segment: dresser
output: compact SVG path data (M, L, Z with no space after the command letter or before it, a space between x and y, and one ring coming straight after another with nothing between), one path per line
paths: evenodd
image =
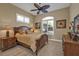
M64 35L66 36L63 36L63 46L64 56L79 56L79 41L75 41L71 39L68 35Z
M0 44L1 48L0 46L1 51L3 51L12 47L16 46L16 38L14 37L8 37L6 38L0 38L0 42L1 46Z

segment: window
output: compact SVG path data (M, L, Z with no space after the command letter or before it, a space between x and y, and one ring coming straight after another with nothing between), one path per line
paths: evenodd
M17 22L29 23L30 23L30 21L29 17L24 16L19 14L16 14L16 18Z
M25 17L24 23L25 22L26 23L30 23L30 21L28 17Z
M24 18L22 15L17 14L16 17L17 15L17 21L19 22L23 22Z

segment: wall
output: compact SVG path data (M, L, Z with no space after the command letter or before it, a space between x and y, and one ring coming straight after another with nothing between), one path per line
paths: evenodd
M68 8L64 8L59 10L53 11L43 15L37 15L35 19L35 22L41 22L41 20L45 17L49 16L53 16L54 18L54 26L55 24L54 29L54 38L60 40L62 39L62 35L68 31L69 19L69 6ZM67 23L67 25L66 23L67 28L61 29L57 29L56 26L56 21L59 20L63 20L61 19L66 19Z
M79 13L79 3L73 3L72 5L71 3L70 10L70 18L72 22L74 18L74 17L78 15Z
M71 20L75 15L79 13L78 9L79 10L79 7L78 6L79 4L71 4L71 7L70 8L68 7L68 8L63 8L64 9L56 10L56 11L52 11L52 12L47 13L43 15L38 15L36 17L28 13L28 12L26 12L24 10L21 10L21 9L11 4L8 4L6 3L6 4L0 4L0 26L3 26L7 24L11 25L11 26L20 26L20 25L27 25L27 24L21 23L20 22L18 23L16 22L16 13L20 13L21 14L31 18L31 25L33 22L41 22L42 19L45 17L47 17L47 16L53 16L54 17L54 21L55 21L54 25L55 25L54 30L55 30L55 34L54 36L56 39L61 39L62 38L62 34L68 31L68 25L69 25L69 22L70 20L69 20L69 16ZM56 22L57 20L61 20L61 19L67 19L67 24L66 25L67 25L67 28L64 29L58 29L56 28ZM71 10L69 11L69 9ZM75 9L75 10L74 9ZM71 16L71 17L70 16Z
M19 26L28 25L25 23L20 23L22 22L17 23L16 20L16 13L18 13L24 15L28 17L30 17L31 21L31 25L32 24L34 20L34 16L30 14L29 13L24 11L25 10L22 10L19 8L11 4L6 3L4 4L5 3L1 4L0 2L0 26L3 26L9 24L7 25L15 26Z

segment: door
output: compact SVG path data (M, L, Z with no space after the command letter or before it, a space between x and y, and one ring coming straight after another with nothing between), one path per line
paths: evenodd
M46 32L50 35L53 35L54 33L54 31L53 20L46 21L49 23L47 23L48 27L47 26L48 31Z
M48 33L48 37L51 38L53 37L54 33L54 22L51 18L50 20L43 20L42 23L42 32L46 33L47 35Z

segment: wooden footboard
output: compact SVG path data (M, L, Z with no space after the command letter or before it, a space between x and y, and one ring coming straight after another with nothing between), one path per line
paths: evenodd
M36 39L36 52L32 52L37 55L39 50L47 43L48 43L48 35L47 34L43 34L37 41ZM23 46L31 49L32 50L29 45L25 44L21 42L17 41L18 43L19 44Z
M39 49L41 49L47 42L48 44L48 35L47 34L43 34L40 38L41 39L36 40L36 56L38 53Z

